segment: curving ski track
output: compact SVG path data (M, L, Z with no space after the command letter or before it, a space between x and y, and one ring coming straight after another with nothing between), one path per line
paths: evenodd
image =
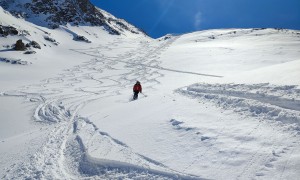
M231 162L239 161L237 149L245 149L254 144L258 147L243 152L249 157L246 161L241 167L236 179L255 179L264 176L271 169L283 153L290 157L297 146L297 135L292 131L286 134L275 125L273 130L269 132L269 145L256 144L251 138L261 136L266 127L267 120L272 120L282 123L295 123L294 130L299 131L300 104L299 89L292 86L272 86L268 84L249 85L223 84L197 84L177 90L181 94L194 98L198 98L203 101L227 110L231 110L244 116L250 116L263 121L256 124L247 131L243 130L245 137L232 137L233 133L224 127L217 127L213 130L218 131L214 138L202 136L200 141L195 141L201 133L197 127L185 127L183 122L171 120L170 125L177 131L183 131L188 135L185 140L199 145L201 152L197 149L192 155L195 159L184 167L181 172L176 171L157 161L136 152L123 142L113 137L108 133L103 131L88 119L80 116L77 112L91 102L124 93L124 89L130 89L137 77L142 81L145 88L154 89L164 75L163 71L171 71L177 73L186 73L196 75L216 77L220 76L165 68L160 66L160 54L172 44L178 37L164 42L159 45L150 43L142 39L135 39L130 43L118 39L113 43L88 49L72 49L71 51L82 54L91 59L81 65L68 69L57 77L47 79L37 84L29 85L14 91L8 91L1 94L5 96L20 96L38 104L33 115L36 121L43 123L51 129L41 149L32 156L29 161L17 165L2 178L7 179L152 179L202 179L187 173L192 166L205 167L207 157L214 156L221 159L209 168L215 172L212 176L213 179L223 179L222 174ZM227 151L220 151L221 144L218 140L225 137L236 143ZM280 140L284 138L296 139L293 145ZM286 170L287 162L279 170L283 179ZM112 50L116 52L113 56L105 53ZM234 174L236 169L231 169L229 174ZM98 158L93 158L92 153L96 153ZM203 142L209 144L201 148ZM138 42L138 49L133 45ZM248 140L240 140L247 136ZM275 149L280 151L271 153ZM116 153L119 157L114 157Z
M158 162L133 151L127 145L105 133L101 131L101 127L97 127L87 119L79 116L78 111L87 104L93 101L121 94L123 89L131 88L137 77L141 80L146 88L155 88L155 85L160 83L158 79L164 75L158 70L168 70L159 67L160 62L158 61L160 52L167 48L175 39L167 41L158 46L154 46L147 42L140 39L136 39L140 44L138 49L129 48L114 57L109 56L101 53L115 49L122 48L123 43L121 39L110 44L88 49L73 49L72 51L94 57L80 66L78 66L68 69L57 77L47 79L38 84L29 85L15 91L9 91L2 94L5 96L21 96L33 102L39 102L39 106L36 109L33 115L36 121L43 123L52 129L48 136L47 140L42 146L42 148L31 157L29 162L24 162L16 166L2 178L7 179L109 179L121 179L125 178L136 179L201 179L198 177L175 171ZM98 151L104 157L101 159L96 159L89 155L94 143L100 144L105 148ZM110 152L118 152L121 161L110 156Z

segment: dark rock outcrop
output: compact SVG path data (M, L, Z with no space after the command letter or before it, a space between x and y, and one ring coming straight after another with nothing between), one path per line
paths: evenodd
M24 54L35 54L36 52L31 50L29 51L24 52Z
M88 43L91 43L91 41L89 41L86 37L78 35L73 38L75 41L80 41Z
M41 46L35 41L31 41L31 42L26 44L25 47L28 48L33 47L34 48L41 49Z
M41 49L41 47L36 41L32 41L28 44L34 48Z
M21 39L17 41L14 47L14 50L21 51L25 51L26 49L25 45L22 41Z
M0 36L5 36L3 37L10 35L18 35L18 33L19 33L17 29L11 26L6 26L0 25Z
M20 65L26 65L31 64L26 61L22 61L21 59L15 59L1 58L0 56L0 62L11 63L9 64Z
M29 9L35 14L52 14L46 19L51 27L54 28L58 25L69 23L76 25L83 24L87 22L95 26L101 26L105 24L104 17L88 0L66 0L62 1L54 0L32 0L32 3L27 3L25 6Z
M53 44L57 46L59 43L54 39L48 36L45 36L44 39L48 41L53 43Z
M43 38L48 41L53 42L53 43L57 41L56 40L50 37L46 36Z

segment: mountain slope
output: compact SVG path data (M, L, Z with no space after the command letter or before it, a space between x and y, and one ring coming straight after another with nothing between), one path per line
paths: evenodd
M20 60L28 64L24 65L0 61L0 178L5 179L295 179L299 178L300 156L300 109L299 84L299 31L270 29L230 29L202 31L178 36L168 36L155 40L141 34L136 34L126 30L120 36L110 35L104 27L63 25L55 29L49 29L13 16L0 8L1 25L6 27L15 27L18 32L0 36L0 58ZM26 44L35 41L41 45L41 49L29 47L36 54L24 54L24 51L14 51L11 47L19 38ZM142 84L144 94L139 94L138 101L132 101L132 87L138 79ZM106 19L112 16L102 11ZM272 75L282 78L272 80ZM76 37L86 37L80 41ZM291 81L285 80L293 77Z
M145 34L135 27L129 24L124 20L118 19L104 11L97 8L87 0L52 0L54 1L46 0L2 0L0 4L3 8L11 13L16 17L24 18L28 21L40 26L44 26L52 28L57 28L61 25L71 24L76 26L80 25L95 26L103 26L109 33L117 35L123 34L125 30L135 34Z

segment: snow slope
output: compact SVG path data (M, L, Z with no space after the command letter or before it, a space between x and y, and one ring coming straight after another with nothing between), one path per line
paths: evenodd
M13 17L0 11L5 20L0 23L8 25L14 24L28 31L31 36L15 36L1 37L0 58L18 58L32 63L24 66L0 62L0 110L1 114L0 153L1 158L0 175L2 179L237 179L297 179L300 174L300 136L299 58L300 36L298 31L267 29L244 29L212 30L158 39L151 39L143 35L131 34L112 36L103 28L82 26L63 26L55 30L46 29ZM27 55L10 50L4 45L10 45L20 38L27 42L34 40L46 46L36 50L37 54ZM131 101L132 87L137 79L142 83L144 94L140 94L138 101ZM86 37L91 43L73 41L74 34ZM58 47L44 39L45 30L47 35L59 42Z

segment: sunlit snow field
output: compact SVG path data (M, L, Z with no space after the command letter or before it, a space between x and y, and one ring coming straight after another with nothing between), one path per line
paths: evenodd
M1 38L0 57L20 59L29 65L17 65L0 62L0 121L1 125L0 140L0 178L5 179L147 179L297 179L300 175L300 88L300 32L291 30L263 29L232 29L203 31L177 36L168 36L157 39L152 39L143 35L137 35L126 32L120 36L109 35L102 27L77 27L67 26L54 30L46 29L12 17L1 10L0 16L5 17L2 23L15 23L32 33L27 37L45 45L33 55L25 55L20 52L7 50L3 45L12 44L21 37ZM137 101L132 101L132 87L138 79L141 83L144 90ZM91 43L73 41L70 32L83 35L89 39ZM57 46L44 40L45 30L60 44Z

